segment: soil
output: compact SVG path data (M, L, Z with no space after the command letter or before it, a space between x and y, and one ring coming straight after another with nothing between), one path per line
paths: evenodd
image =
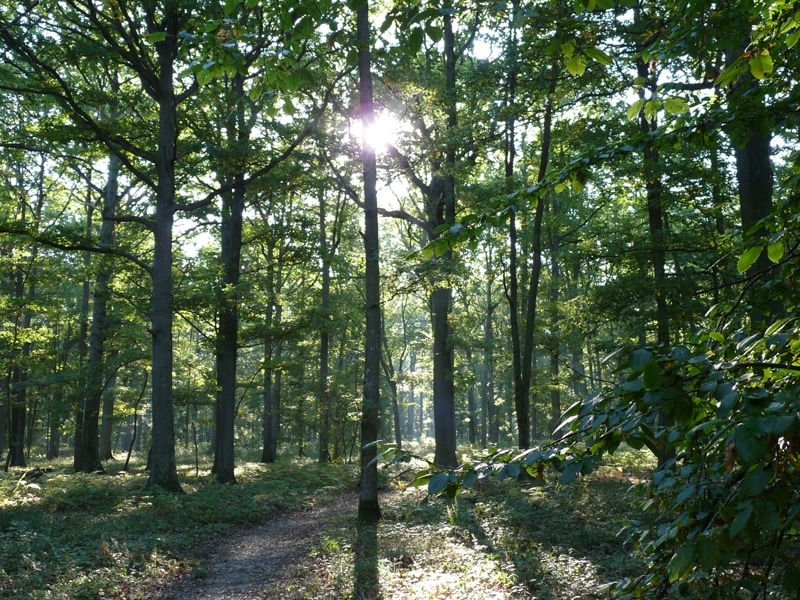
M152 600L196 600L203 599L226 600L245 600L271 598L287 598L286 582L296 579L298 568L314 558L308 552L324 533L327 526L335 519L352 517L354 524L358 502L357 491L331 497L309 509L277 514L266 521L210 541L204 548L198 549L197 566L182 576L159 584L144 596Z

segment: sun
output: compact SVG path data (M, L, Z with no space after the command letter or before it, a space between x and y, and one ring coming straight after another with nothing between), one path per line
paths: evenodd
M391 113L386 111L382 111L375 114L375 118L373 124L364 131L363 140L369 147L377 153L385 153L391 145L395 145L399 134L402 128L402 123ZM360 141L362 140L362 125L360 121L357 121L352 124L351 132L354 138Z

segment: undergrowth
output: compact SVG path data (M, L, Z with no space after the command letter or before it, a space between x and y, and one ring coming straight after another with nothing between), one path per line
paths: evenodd
M271 465L248 463L237 469L237 485L217 485L207 469L196 475L193 467L179 467L184 494L171 494L145 488L146 474L136 464L130 473L119 472L120 465L113 462L107 465L108 474L74 474L65 465L48 471L15 469L0 475L0 597L11 599L45 599L140 598L142 581L162 578L191 569L183 557L190 555L190 549L201 541L221 534L232 526L261 520L276 511L305 506L355 485L357 474L351 465L320 465L313 461L283 460Z
M426 497L424 489L409 488L405 482L381 496L383 519L379 525L375 552L380 585L377 589L358 590L355 597L389 600L425 600L443 598L466 600L563 600L608 598L601 586L642 571L645 562L630 549L624 535L618 535L629 519L643 520L637 496L630 488L653 467L648 456L639 452L624 452L593 475L568 485L559 485L556 474L538 482L488 479L459 495L454 502ZM360 545L351 521L343 520L330 529L314 551L314 561L294 576L292 589L277 590L275 598L353 598L353 565L359 563L354 551Z

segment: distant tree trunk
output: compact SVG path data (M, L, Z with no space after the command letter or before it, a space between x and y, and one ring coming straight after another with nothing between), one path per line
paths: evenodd
M467 399L467 406L469 422L468 425L468 442L472 445L476 444L477 436L477 410L475 377L469 376L469 385ZM467 367L471 373L474 367L472 349L468 347L465 351Z
M394 358L390 350L385 330L385 319L383 313L381 315L381 333L382 351L380 360L383 369L384 375L389 384L391 396L391 403L393 419L393 427L395 443L398 449L402 449L402 441L401 418L400 407L398 395L398 377L402 375L403 371L403 354L398 360L398 368L395 372L394 363ZM406 330L405 321L402 334L405 342Z
M320 315L322 324L319 334L319 366L318 381L319 427L319 461L324 462L330 460L331 456L329 447L330 438L331 403L329 382L330 340L330 326L331 314L330 310L331 286L331 249L328 242L327 229L327 214L324 190L320 195L319 204L319 217L320 251L322 263L322 284L320 304Z
M91 289L88 274L82 282L82 294L80 316L80 325L77 344L78 348L78 361L80 373L80 391L77 392L78 400L74 418L75 423L73 453L73 469L77 472L83 471L83 465L85 461L84 424L84 416L86 396L86 386L88 379L88 369L86 363L89 350L89 313ZM92 232L92 217L94 208L89 196L87 199L86 234L88 239ZM90 273L91 261L91 253L85 252L83 258L83 263L86 273Z
M482 445L485 449L490 444L496 445L499 439L498 420L494 394L494 367L493 350L495 342L493 320L496 307L493 298L493 286L491 266L492 261L491 250L487 250L486 258L487 276L485 298L486 296L486 313L484 323L483 352L483 362L481 372L482 381L481 386L482 403L483 409Z
M375 149L368 144L364 133L361 144L361 156L363 172L364 210L365 289L365 344L363 396L362 400L360 465L361 469L358 521L361 526L375 525L381 516L378 499L377 449L375 444L379 435L381 330L378 217L377 210L377 174ZM373 93L371 67L371 36L369 20L369 1L364 1L357 10L357 25L360 115L364 132L369 131L374 121Z
M48 425L49 429L46 456L46 460L53 460L59 457L62 419L59 415L64 402L64 395L62 389L58 389L53 394L51 400L51 412L48 419ZM0 448L5 447L0 444Z
M535 430L535 412L530 410L530 392L533 376L533 369L535 342L534 338L538 304L538 293L542 268L542 227L545 199L542 195L536 195L530 249L531 263L527 293L524 303L517 298L511 303L513 315L518 310L524 317L524 328L520 325L512 326L512 337L522 336L514 345L514 384L513 388L514 406L519 436L519 448L525 449L530 447L531 437L531 429ZM542 125L542 137L537 182L543 181L548 167L552 133L553 102L557 83L557 69L553 67L550 74L548 93ZM511 243L510 264L510 289L516 285L516 232L515 217L512 212L510 219Z
M276 341L277 333L281 325L282 307L279 302L280 274L279 258L275 257L276 240L268 238L266 252L266 283L267 303L264 321L267 330L264 345L264 377L263 400L264 407L263 424L263 442L261 462L272 463L276 461L280 434L281 406L281 391L282 371L279 366L281 359L281 343Z
M551 409L551 417L549 425L549 432L552 436L560 420L561 414L561 392L559 379L560 375L560 350L561 346L560 333L559 297L560 291L559 287L561 278L560 273L559 255L560 241L559 236L551 232L550 239L551 286L550 291L551 317L550 368L551 387L550 391ZM553 206L557 206L554 201Z
M26 376L18 366L11 373L10 417L9 440L9 458L7 462L9 466L25 467L26 463L24 448L26 417L26 390L24 386Z
M96 274L89 341L86 384L82 414L81 450L77 453L80 458L80 463L75 465L76 469L88 473L103 470L99 445L99 427L100 411L105 383L104 364L104 345L107 334L108 318L108 306L110 295L110 284L113 273L113 263L110 255L99 255L100 265ZM99 244L100 248L109 249L113 247L115 225L114 218L118 201L119 192L118 177L122 161L115 155L109 158L108 173L103 200L102 221Z
M0 453L5 451L8 447L8 436L9 414L10 397L8 387L8 376L0 377ZM0 454L0 459L1 461L4 457Z
M113 371L108 378L104 391L100 432L99 451L101 461L109 460L113 460L113 446L112 442L114 418L114 408L115 400L114 396L116 384L116 371Z

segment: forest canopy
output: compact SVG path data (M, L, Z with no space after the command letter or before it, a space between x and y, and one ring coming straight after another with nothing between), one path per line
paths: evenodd
M652 569L613 588L620 597L768 597L777 588L794 598L800 592L797 535L800 422L797 265L800 173L796 45L800 36L800 15L794 2L585 0L554 2L515 0L466 5L446 0L260 2L39 0L0 3L0 361L0 442L7 469L71 451L75 471L97 472L116 454L149 450L149 485L180 492L176 447L213 453L216 481L235 483L235 451L254 447L269 464L282 452L374 466L375 456L407 461L404 444L429 437L436 448L416 482L448 497L486 477L536 477L554 467L564 484L591 472L618 447L648 448L658 459L652 478L641 483L662 523L631 528L631 537L650 557Z

